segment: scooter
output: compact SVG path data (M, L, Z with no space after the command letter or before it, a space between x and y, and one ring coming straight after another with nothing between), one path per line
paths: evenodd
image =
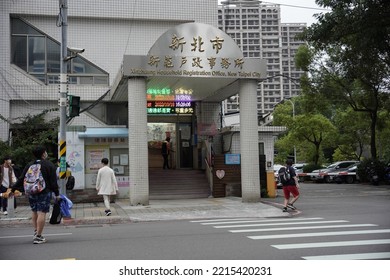
M379 185L379 177L376 171L374 166L372 166L368 168L368 170L367 174L369 175L369 179L371 184L377 186Z

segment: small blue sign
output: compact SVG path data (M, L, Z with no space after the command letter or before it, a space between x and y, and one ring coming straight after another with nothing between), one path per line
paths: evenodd
M225 154L225 164L228 165L240 165L240 154Z

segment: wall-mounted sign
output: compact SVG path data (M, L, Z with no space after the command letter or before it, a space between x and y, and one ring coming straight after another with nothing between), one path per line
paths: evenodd
M192 101L192 90L178 89L174 91L167 88L157 89L148 89L147 94L147 114L193 114L194 110L194 104Z
M225 164L230 165L239 165L240 163L240 154L225 154Z

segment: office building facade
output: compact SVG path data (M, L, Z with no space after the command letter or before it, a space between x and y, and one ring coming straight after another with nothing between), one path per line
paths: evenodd
M97 1L6 0L0 2L0 30L3 38L0 42L0 76L1 92L0 107L2 119L0 123L0 139L4 141L10 140L11 132L21 116L38 114L49 108L48 118L58 117L58 107L64 106L64 101L60 99L61 59L67 63L67 94L80 97L81 115L68 119L67 146L66 158L76 179L76 190L93 189L101 158L107 157L116 172L120 190L118 195L130 198L130 205L149 204L149 170L162 156L156 152L166 136L170 136L173 149L172 164L178 169L200 169L204 160L203 143L213 143L213 153L221 153L222 149L219 132L221 126L221 101L239 94L241 101L241 122L239 148L235 151L241 153L242 191L243 202L251 202L260 200L259 159L259 139L272 138L273 131L265 131L268 135L260 138L257 122L256 91L258 83L266 77L266 65L264 60L253 57L245 58L239 46L217 27L217 1L204 0L190 1L167 1L163 0L133 1ZM67 3L67 52L63 57L60 50L65 15L62 10ZM74 49L86 49L76 56ZM267 160L272 161L271 155Z

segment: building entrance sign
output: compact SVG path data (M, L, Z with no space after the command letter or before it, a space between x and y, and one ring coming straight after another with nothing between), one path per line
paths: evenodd
M265 64L262 59L256 59L244 58L242 53L232 38L219 29L209 25L198 23L187 23L175 27L169 30L160 37L152 47L147 56L140 56L128 55L124 56L123 69L124 76L169 77L187 77L253 79L259 79L264 78L266 73Z

